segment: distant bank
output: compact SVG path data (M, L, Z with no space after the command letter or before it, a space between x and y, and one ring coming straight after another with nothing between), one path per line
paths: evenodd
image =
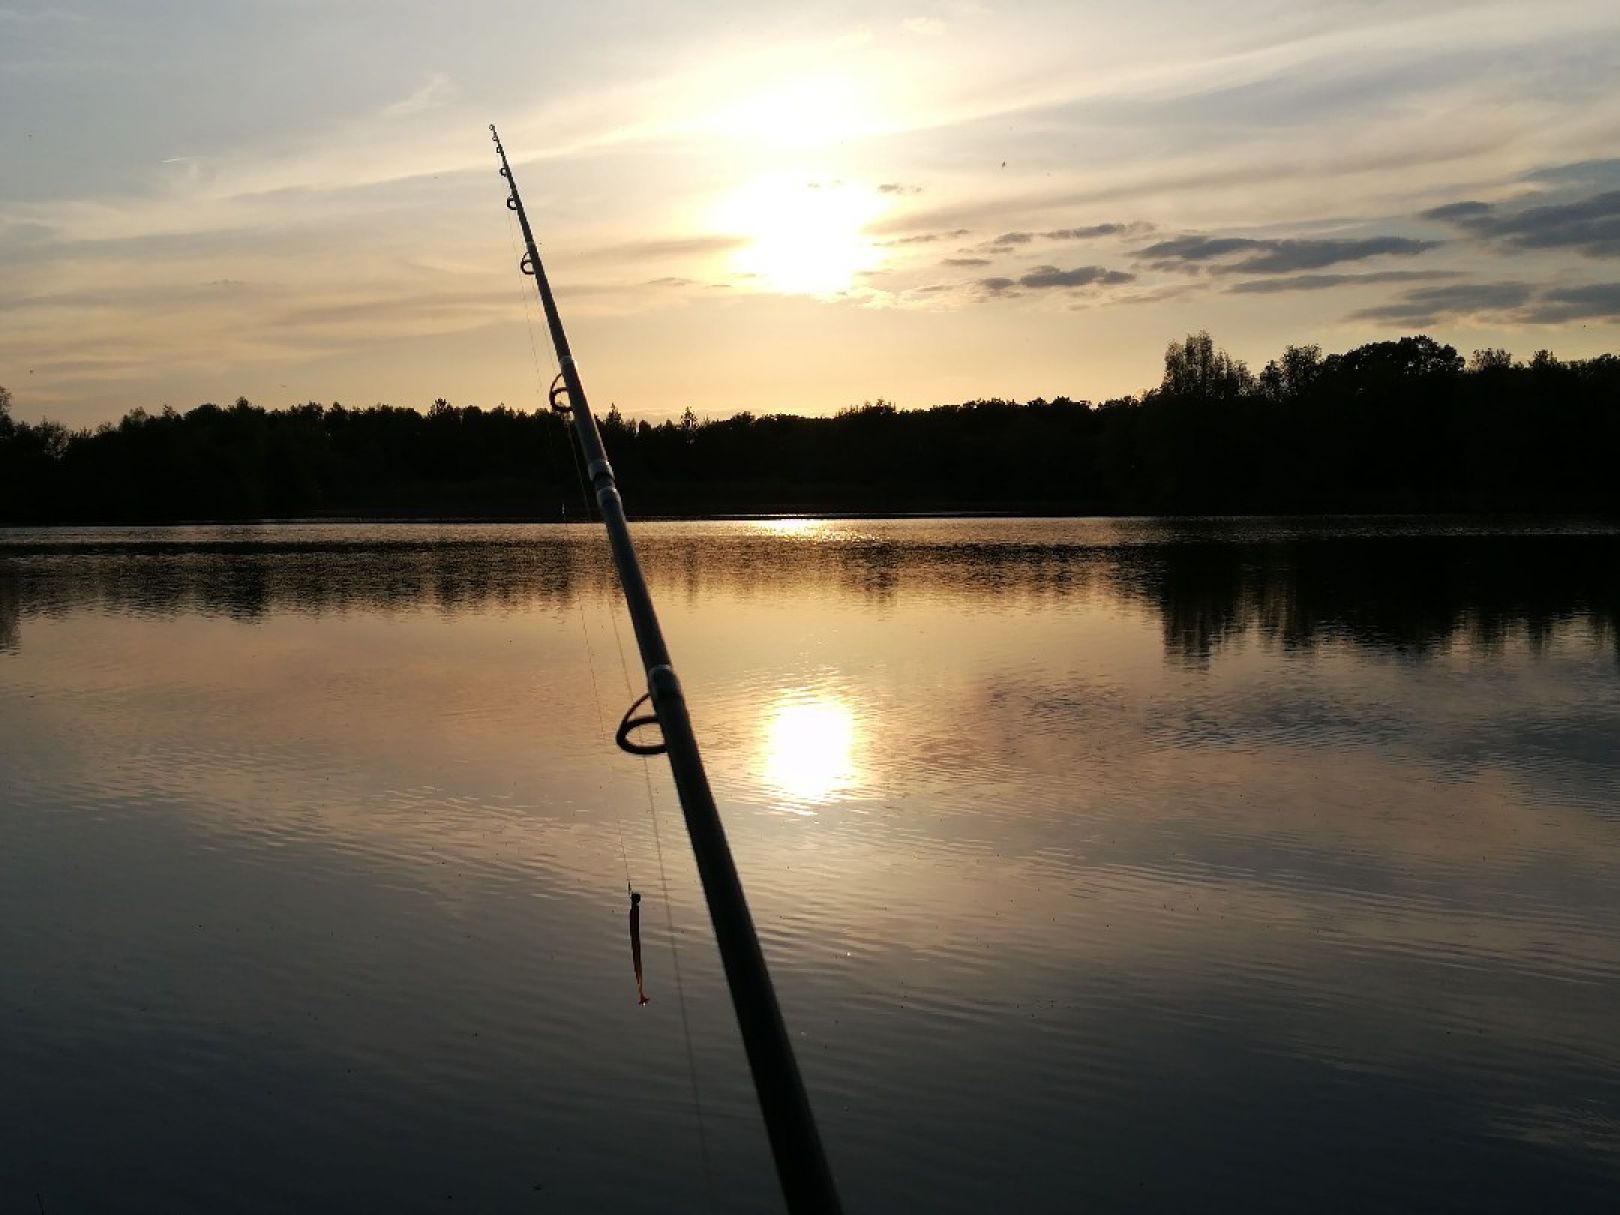
M1325 357L1316 346L1290 347L1256 376L1199 333L1169 347L1159 387L1115 400L983 400L905 411L881 400L826 417L743 414L705 421L693 412L655 426L610 412L600 421L609 453L622 475L632 516L681 518L756 515L1072 515L1528 512L1620 514L1620 358L1610 355L1567 363L1542 350L1526 364L1496 350L1475 351L1471 360L1426 336L1376 343ZM205 404L186 412L133 410L118 424L75 433L54 422L17 422L0 388L0 523L32 524L288 518L542 520L582 517L586 504L567 430L554 413L434 403L426 412L382 405L358 409L312 403L269 411L240 398L231 408Z

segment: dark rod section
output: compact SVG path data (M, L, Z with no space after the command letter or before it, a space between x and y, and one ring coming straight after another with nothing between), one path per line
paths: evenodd
M512 172L494 125L489 126L511 194L507 206L516 213L527 249L520 268L534 276L561 371L575 431L610 543L691 842L787 1208L793 1215L840 1212L841 1206L719 814L715 804L682 694L632 542L615 479L587 400Z

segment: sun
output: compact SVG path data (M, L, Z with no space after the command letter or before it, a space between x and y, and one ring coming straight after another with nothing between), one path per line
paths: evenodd
M716 210L716 226L747 241L733 257L732 271L758 280L761 287L787 294L826 295L848 290L861 272L876 268L883 260L883 250L865 235L865 228L883 209L882 196L867 186L843 181L817 181L800 174L776 173L757 179L725 198Z

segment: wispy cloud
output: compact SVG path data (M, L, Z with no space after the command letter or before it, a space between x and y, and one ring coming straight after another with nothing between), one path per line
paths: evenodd
M893 238L876 242L882 247L901 246L932 243L943 240L958 239L970 235L970 231L966 229L953 229L945 231L923 232Z
M384 107L381 112L385 118L403 118L448 103L458 95L458 90L449 77L443 73L435 73L421 86L407 97Z
M37 8L21 9L10 6L0 6L0 23L31 24L61 23L72 25L85 25L91 20L86 14L54 5L45 5Z
M991 251L1002 252L1011 251L1014 247L1030 244L1035 238L1035 233L1019 231L1009 231L1002 234L984 243L984 248Z
M1241 281L1230 285L1226 291L1236 294L1275 294L1299 291L1317 291L1340 287L1373 285L1386 283L1431 280L1453 276L1458 272L1441 270L1411 271L1392 270L1354 274L1341 273L1323 274L1309 274Z
M1467 283L1417 289L1406 293L1395 301L1363 309L1353 314L1355 319L1394 323L1400 325L1425 326L1466 317L1484 317L1505 318L1513 316L1534 298L1534 289L1522 282L1496 282L1492 283Z
M578 255L581 260L624 262L640 262L663 259L713 256L734 251L747 245L747 238L739 236L707 234L693 234L631 241L594 248Z
M1066 241L1087 240L1111 236L1139 236L1152 230L1153 225L1141 222L1129 223L1117 223L1111 222L1078 227L1063 228L1044 232L1040 234L1044 239Z
M1102 223L1088 226L1060 228L1044 231L1007 231L983 243L981 247L987 251L1005 253L1019 246L1026 246L1038 240L1059 241L1074 241L1091 240L1112 236L1140 236L1152 230L1152 225L1145 223Z
M1016 278L1004 276L992 276L979 279L979 286L989 295L1005 295L1017 288L1032 290L1072 289L1091 286L1113 286L1132 282L1136 278L1134 274L1093 265L1083 266L1065 270L1052 265L1042 265Z
M1542 292L1538 297L1521 315L1525 321L1540 324L1558 324L1573 321L1596 320L1613 321L1620 320L1620 283L1602 283L1576 287L1551 289Z
M1436 207L1422 213L1423 218L1449 223L1476 237L1517 250L1546 250L1569 249L1593 258L1620 258L1620 189L1601 193L1577 201L1512 209L1477 201L1465 201Z
M1386 255L1413 256L1438 246L1441 242L1393 236L1349 239L1285 239L1219 238L1191 235L1158 242L1138 251L1138 255L1157 268L1173 269L1216 261L1215 272L1225 274L1288 274ZM1221 262L1234 254L1244 254L1240 261Z
M1568 286L1539 287L1525 282L1505 281L1461 284L1413 290L1388 303L1358 311L1354 318L1404 325L1428 326L1468 319L1482 319L1503 325L1558 325L1576 322L1620 322L1620 283L1613 282Z

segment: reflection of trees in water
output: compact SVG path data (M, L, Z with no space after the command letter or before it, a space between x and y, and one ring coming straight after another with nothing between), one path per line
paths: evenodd
M1130 571L1138 592L1161 610L1167 652L1186 658L1206 658L1227 639L1253 631L1293 649L1341 639L1372 649L1424 655L1459 640L1484 651L1498 649L1511 636L1523 636L1536 650L1544 647L1559 624L1586 623L1597 640L1616 641L1620 614L1620 538L1603 536L1406 536L1395 538L1325 539L1265 545L1205 544L1164 546L1146 552Z
M887 604L906 596L984 605L1058 601L1078 595L1098 595L1149 606L1161 617L1167 653L1184 659L1206 659L1231 638L1253 632L1292 648L1339 639L1373 649L1425 654L1459 640L1488 649L1517 634L1540 646L1560 624L1584 622L1596 635L1620 646L1620 537L1597 535L1422 535L1291 538L1270 542L1185 539L1143 544L944 542L868 539L819 542L759 535L649 535L641 539L643 561L655 591L701 604L708 595L848 599ZM0 567L0 648L17 645L19 615L82 608L159 615L193 611L251 620L272 612L408 611L428 607L446 613L570 605L576 596L611 596L616 582L601 539L559 534L519 540L478 539L363 543L299 542L16 547Z
M21 588L17 570L12 563L0 559L0 653L18 650L20 645Z
M51 615L84 608L140 615L168 615L187 611L251 621L273 612L312 614L354 611L413 611L425 606L447 613L522 608L538 603L568 604L580 591L604 591L613 581L605 554L576 543L516 545L455 543L334 545L307 544L115 545L101 550L64 548L14 563L23 611Z

